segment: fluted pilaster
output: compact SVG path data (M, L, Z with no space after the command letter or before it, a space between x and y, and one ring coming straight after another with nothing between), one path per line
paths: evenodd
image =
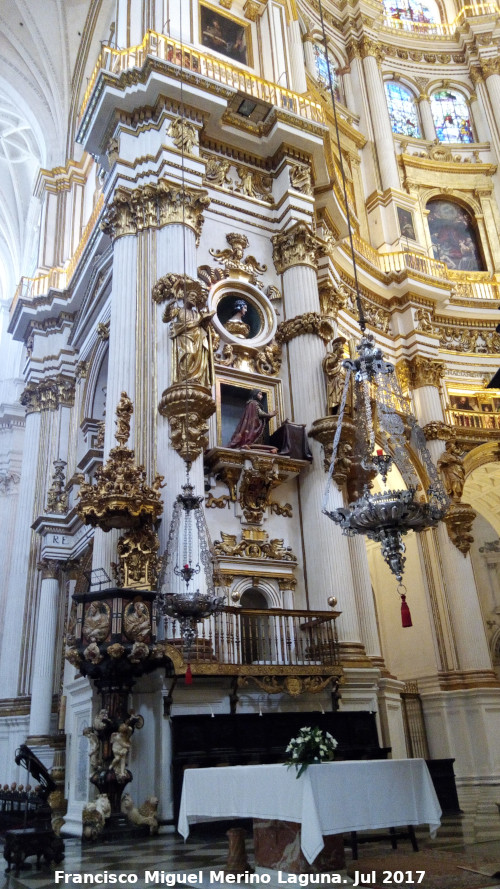
M57 620L59 596L59 562L45 559L39 566L42 573L38 621L35 646L29 731L30 736L50 735L53 685L54 681Z
M371 54L371 43L367 48L363 60L363 64L375 144L378 160L382 189L385 190L389 188L400 189L400 181L394 148L394 142L387 105L385 92L377 58Z

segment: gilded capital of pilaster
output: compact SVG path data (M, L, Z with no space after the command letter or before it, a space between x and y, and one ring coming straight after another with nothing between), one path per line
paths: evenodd
M482 76L485 80L492 75L496 74L500 74L500 56L495 56L495 57L483 60L481 64L481 70Z
M422 356L416 356L408 362L410 377L410 382L412 389L416 389L426 386L431 386L439 388L441 379L445 376L445 363Z
M161 415L168 418L170 426L170 439L172 447L187 462L193 462L208 447L208 418L216 411L216 406L210 392L207 388L196 383L176 383L164 391L158 409Z
M276 270L280 274L292 267L299 265L304 265L316 268L318 259L327 248L313 233L306 223L298 222L286 231L272 237L273 249L273 260Z
M37 568L41 573L41 577L42 581L48 579L58 579L60 574L62 564L59 560L53 559L43 559L37 564Z
M338 284L329 280L319 283L319 289L320 307L322 313L336 319L340 310L345 308L349 294L347 287L343 283Z
M75 381L62 376L58 376L54 378L47 378L38 383L30 382L21 394L20 399L21 404L26 407L26 415L34 412L48 410L56 410L63 406L68 407L73 407L75 396Z
M266 0L263 2L259 2L259 0L246 0L243 9L244 17L248 20L254 22L261 16L265 9L267 4Z
M117 189L101 224L102 230L115 240L126 235L135 235L147 229L159 228L172 223L183 224L194 230L198 243L203 223L203 212L210 202L206 191L171 182L166 179L160 179L156 182L130 190L121 186Z
M379 43L371 38L364 36L359 45L361 58L364 59L368 57L374 57L378 65L380 66L384 58L384 53Z
M469 74L471 81L475 85L484 81L483 75L481 70L478 66L470 69Z
M314 312L308 312L282 322L278 326L276 334L276 342L280 345L287 343L296 337L308 334L312 334L318 336L326 343L330 342L333 338L335 334L332 322L329 318Z

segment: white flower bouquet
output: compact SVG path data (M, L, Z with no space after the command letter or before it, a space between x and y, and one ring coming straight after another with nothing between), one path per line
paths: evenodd
M288 767L296 766L298 779L310 764L319 763L333 760L338 743L330 733L317 727L306 726L301 728L297 736L290 741L286 749L288 757L285 761Z

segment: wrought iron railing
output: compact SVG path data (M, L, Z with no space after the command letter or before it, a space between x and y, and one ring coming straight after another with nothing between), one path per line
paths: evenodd
M338 648L335 624L336 614L329 612L317 612L279 609L253 610L228 606L211 618L200 623L198 636L191 655L192 662L230 665L259 672L259 667L300 668L307 673L310 667L331 667L339 664ZM182 639L178 620L168 617L165 622L165 641L181 651Z
M274 83L262 79L247 70L220 60L208 54L189 48L168 36L150 30L146 32L142 42L135 46L119 49L103 45L96 64L90 77L80 110L78 120L79 127L87 109L100 72L105 71L118 75L133 68L141 68L145 63L147 58L153 58L185 69L227 86L231 87L270 104L317 122L324 122L324 116L320 104Z

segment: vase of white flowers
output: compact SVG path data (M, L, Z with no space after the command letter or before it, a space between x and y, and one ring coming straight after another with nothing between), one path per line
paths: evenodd
M329 732L323 730L318 727L305 726L301 728L297 736L290 741L286 749L286 753L288 757L285 761L288 767L295 766L297 771L296 777L299 778L309 765L333 760L338 743Z

